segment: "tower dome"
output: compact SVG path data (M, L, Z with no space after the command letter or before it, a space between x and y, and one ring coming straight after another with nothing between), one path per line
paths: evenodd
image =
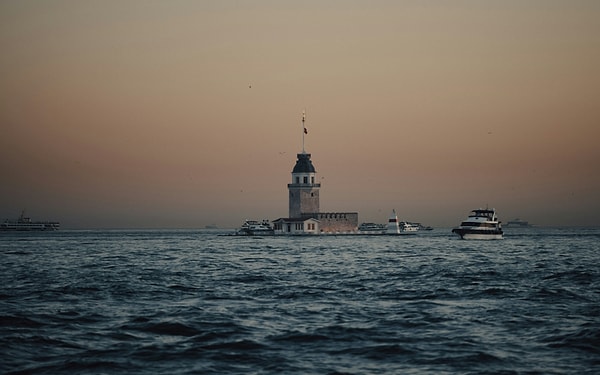
M292 173L316 173L314 166L311 160L310 161L311 155L312 154L303 153L299 153L301 154L297 154L297 158L298 158L294 167Z

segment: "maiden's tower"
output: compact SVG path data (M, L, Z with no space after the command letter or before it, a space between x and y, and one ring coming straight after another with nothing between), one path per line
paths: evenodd
M320 212L319 195L321 184L317 182L316 171L311 159L311 154L306 152L304 148L304 135L308 133L305 124L305 114L302 118L303 132L303 151L297 154L297 159L291 174L293 180L288 184L289 204L289 217L277 219L274 223L275 234L309 234L332 233L347 233L356 232L358 228L358 212Z

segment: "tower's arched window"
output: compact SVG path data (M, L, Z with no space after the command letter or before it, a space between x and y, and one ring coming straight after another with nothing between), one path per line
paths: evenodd
M306 176L304 176L303 181L305 184L308 183L308 177Z

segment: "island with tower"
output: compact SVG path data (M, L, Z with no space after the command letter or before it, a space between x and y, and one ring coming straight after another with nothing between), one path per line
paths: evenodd
M366 223L358 226L358 212L320 212L320 190L321 186L316 177L316 170L311 159L311 154L305 151L305 136L308 132L305 126L305 113L302 115L302 152L297 154L297 159L291 174L291 183L287 184L289 197L288 216L271 221L266 220L260 221L247 220L236 234L241 235L307 235L330 234L414 234L418 230L418 226L405 222L400 223L394 209L389 219L387 226L378 224Z

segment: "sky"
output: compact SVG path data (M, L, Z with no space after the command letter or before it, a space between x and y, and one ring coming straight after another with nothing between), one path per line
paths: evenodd
M264 1L153 1L3 0L0 4L0 220L18 217L23 210L35 220L59 220L63 228L198 228L210 225L234 229L246 219L274 219L288 216L288 186L297 153L302 151L302 111L306 111L306 151L311 153L321 187L321 210L327 212L359 212L359 222L385 222L393 208L401 219L443 228L457 225L473 208L494 207L504 222L517 217L537 225L558 226L600 225L600 2L592 0L414 1Z

